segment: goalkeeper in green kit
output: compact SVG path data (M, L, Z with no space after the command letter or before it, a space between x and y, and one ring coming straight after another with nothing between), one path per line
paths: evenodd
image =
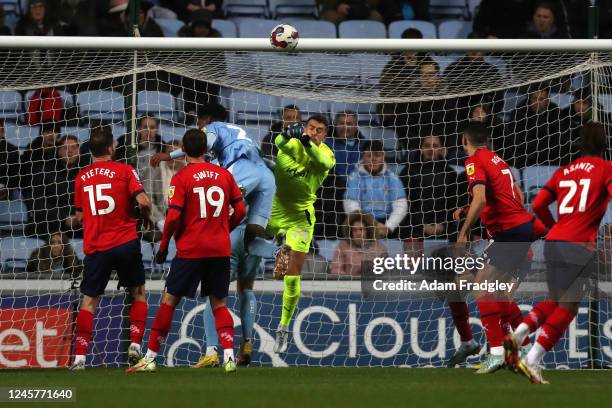
M283 303L281 319L277 330L274 351L283 354L288 348L288 328L300 298L300 274L313 237L315 220L314 211L314 204L317 198L316 193L336 162L333 151L323 143L327 133L328 123L323 115L313 115L307 120L305 128L301 123L292 124L281 134L276 137L275 144L279 151L274 172L277 188L269 221L267 228L268 232L278 237L284 235L284 244L276 255L275 278L284 280Z

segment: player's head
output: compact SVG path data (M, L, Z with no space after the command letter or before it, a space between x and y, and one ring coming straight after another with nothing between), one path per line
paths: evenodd
M114 147L114 140L111 128L108 126L98 126L91 129L90 133L89 146L91 154L94 158L100 158L106 156L112 156L115 150Z
M471 154L473 150L483 147L487 146L489 131L485 124L481 122L470 121L464 129L463 134L462 141L464 149L467 154Z
M189 129L184 135L182 140L183 150L188 157L188 158L199 159L203 158L204 154L206 153L207 147L207 139L206 134L202 131L198 129Z
M370 140L365 143L363 147L363 151L361 159L361 164L366 171L371 174L376 175L382 172L384 168L385 162L385 156L384 147L383 143L379 140Z
M314 114L307 119L305 128L305 132L316 145L320 145L324 141L326 137L329 124L327 120L324 115L318 114Z
M228 114L227 110L223 105L216 103L210 103L201 107L198 113L198 127L200 128L205 126L210 123L218 121L221 122L226 122L228 119Z
M603 157L607 149L607 140L605 128L600 122L591 122L584 125L581 130L581 150L582 156L592 156Z

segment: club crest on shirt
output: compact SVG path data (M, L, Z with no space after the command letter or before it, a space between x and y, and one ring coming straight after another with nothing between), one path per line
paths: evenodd
M173 199L175 192L175 186L170 186L168 192L168 197L169 199Z
M468 176L472 176L475 172L475 167L474 163L471 163L466 166L466 171Z

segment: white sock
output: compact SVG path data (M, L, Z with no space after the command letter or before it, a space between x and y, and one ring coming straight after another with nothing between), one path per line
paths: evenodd
M490 354L497 356L503 356L504 352L504 347L502 346L497 346L495 347L491 347L490 350Z
M149 349L146 354L146 358L151 359L155 359L157 355L157 352L155 352Z
M529 366L539 365L542 359L546 352L546 351L543 346L536 342L532 347L528 354L527 353L526 361Z
M226 362L230 360L230 359L234 361L235 361L233 348L227 348L229 349L224 349L224 362Z
M85 355L76 355L74 361L75 364L82 363L80 362L85 363L86 357Z
M141 349L141 345L137 343L132 342L130 345L130 349L131 347L135 347L140 353Z
M517 343L521 346L524 340L529 334L529 326L525 323L520 323L519 325L514 332L513 338L517 341Z
M208 356L212 355L217 354L217 350L216 346L207 346L206 351L206 356Z
M288 331L288 325L284 325L279 323L279 325L277 331L286 331L284 332Z

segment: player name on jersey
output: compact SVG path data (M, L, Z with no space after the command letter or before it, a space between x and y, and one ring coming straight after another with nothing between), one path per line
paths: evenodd
M193 179L194 177L195 181L199 181L208 178L216 180L219 176L219 173L212 171L201 171L194 174L193 175Z
M116 172L110 169L106 168L92 168L85 172L80 175L81 180L84 181L95 176L102 175L100 176L105 176L111 179L115 177Z

